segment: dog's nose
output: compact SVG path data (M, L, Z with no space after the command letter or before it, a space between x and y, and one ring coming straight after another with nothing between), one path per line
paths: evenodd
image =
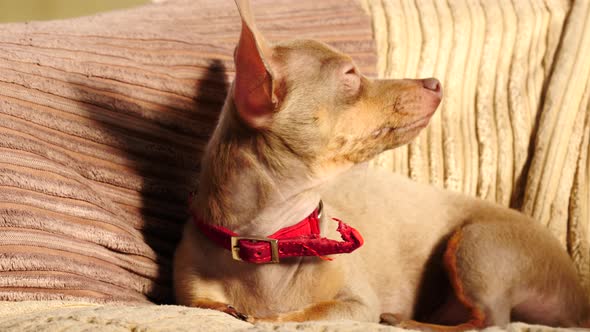
M437 79L433 78L422 79L423 87L425 88L432 91L436 92L440 92L441 90L441 85L439 81Z

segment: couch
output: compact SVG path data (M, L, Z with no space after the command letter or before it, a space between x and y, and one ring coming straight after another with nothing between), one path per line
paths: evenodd
M327 331L396 330L382 325L346 321L250 325L214 311L174 306L171 288L171 258L187 215L187 197L198 185L199 159L233 77L232 54L240 27L236 9L231 0L159 0L142 7L67 20L0 24L0 299L0 330L233 330L258 331L282 330ZM365 74L382 77L437 77L442 81L446 96L428 128L412 144L383 154L371 161L369 165L405 174L413 179L503 204L527 213L549 228L567 249L586 288L590 286L589 212L590 202L590 101L590 4L586 1L542 0L321 0L256 0L252 6L260 28L271 41L294 37L319 39L351 55ZM516 331L547 329L516 323L503 328Z

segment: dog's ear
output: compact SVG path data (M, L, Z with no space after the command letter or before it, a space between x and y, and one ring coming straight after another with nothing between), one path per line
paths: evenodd
M273 74L269 62L272 56L272 50L256 28L250 6L249 0L235 0L242 20L242 27L240 39L234 55L236 70L233 95L236 108L242 119L249 125L255 128L264 127L270 120L277 104L277 99L273 91Z

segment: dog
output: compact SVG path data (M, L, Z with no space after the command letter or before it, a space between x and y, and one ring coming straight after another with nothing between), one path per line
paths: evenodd
M236 76L203 157L199 186L191 204L191 216L174 256L174 285L178 304L220 310L243 320L279 322L336 319L383 322L409 328L458 331L518 321L564 327L588 326L590 304L568 255L548 230L519 212L473 198L412 182L404 177L363 167L363 163L380 153L408 143L425 128L442 99L442 87L436 79L377 80L363 76L350 57L314 40L294 40L270 45L257 30L248 0L235 0L243 23L240 38L235 54Z

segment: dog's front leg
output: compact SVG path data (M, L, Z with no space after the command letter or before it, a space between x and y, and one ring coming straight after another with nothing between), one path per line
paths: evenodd
M229 304L221 283L214 280L199 277L198 275L185 273L183 274L176 272L176 286L178 290L176 294L176 299L179 304L206 309L210 309L223 312L241 320L252 322L252 318L246 314L239 311L233 306Z
M209 309L223 312L241 320L252 322L252 318L245 314L240 312L232 306L228 304L207 299L208 298L198 298L190 304L192 306L205 309Z
M342 287L332 299L325 299L308 305L298 310L280 313L272 316L255 319L255 321L266 322L299 322L311 320L320 320L345 319L361 321L379 322L379 318L381 311L381 307L377 294L367 279L363 269L346 268L344 271L339 271L346 276ZM360 262L356 259L347 257L348 266L359 266ZM329 275L324 274L320 276L326 283L333 282Z
M299 322L315 320L346 319L364 321L372 321L377 322L379 318L379 313L377 309L372 307L368 304L363 302L358 299L350 299L348 300L334 300L315 303L300 310L284 313L265 318L253 319L257 322Z
M213 266L205 264L208 256L202 253L211 252L211 248L202 248L197 245L205 243L194 230L192 223L187 223L183 237L178 247L174 260L174 271L173 275L174 279L176 303L183 305L220 311L228 314L236 318L246 321L252 321L249 316L239 311L233 306L230 303L223 284L219 278L212 277L212 271L206 269L207 266Z

